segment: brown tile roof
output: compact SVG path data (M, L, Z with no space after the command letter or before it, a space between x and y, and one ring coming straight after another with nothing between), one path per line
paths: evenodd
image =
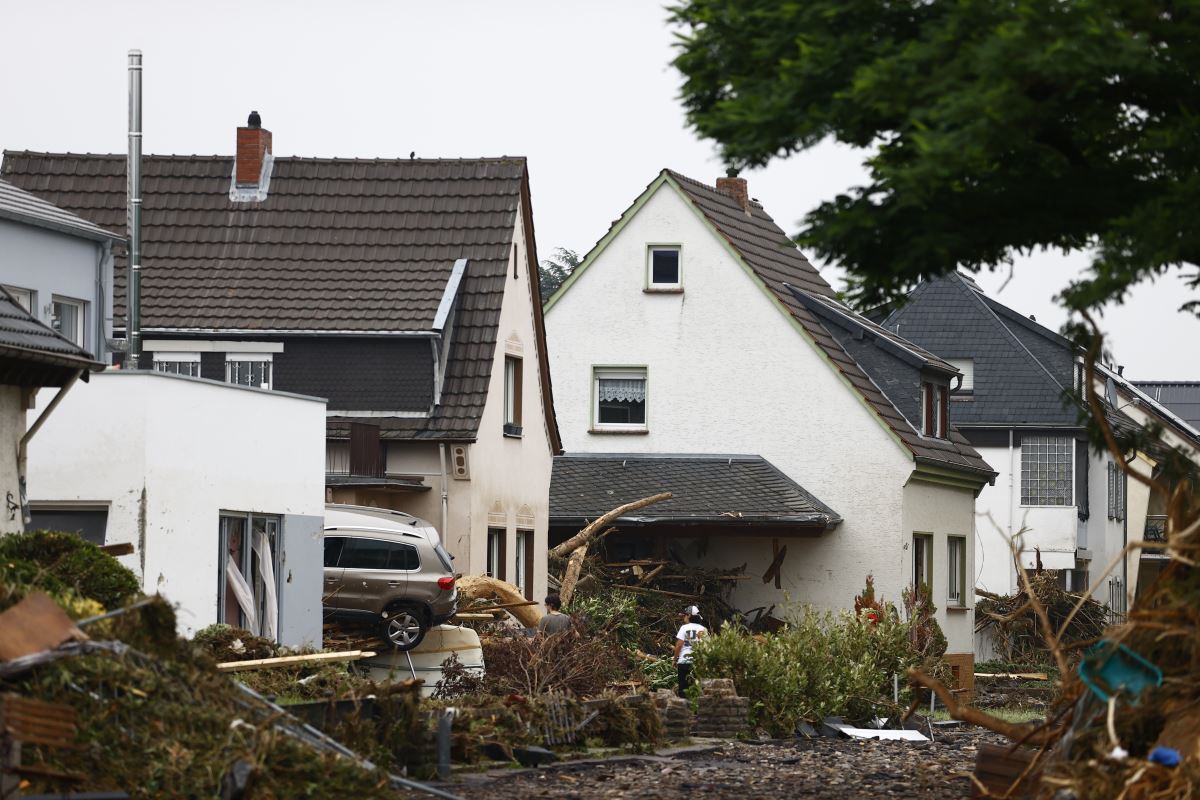
M913 454L915 461L988 475L995 474L976 450L953 427L948 441L922 437L887 396L789 287L823 299L826 304L874 329L878 327L839 302L836 293L790 239L757 202L752 202L746 210L733 197L686 176L666 169L668 176L732 247L870 406ZM884 332L888 338L929 359L931 366L953 370L949 365L921 348L889 332Z
M218 332L429 332L455 260L470 259L461 287L441 404L430 420L391 420L391 438L474 438L486 398L518 205L529 194L524 158L386 160L275 158L266 201L237 203L228 199L234 158L227 156L151 156L144 157L142 331L191 329ZM5 151L1 175L15 185L117 234L126 233L125 155L57 154ZM124 318L125 274L123 253L115 263L114 315L119 327ZM549 410L549 375L542 370ZM330 435L337 435L338 422L331 422Z

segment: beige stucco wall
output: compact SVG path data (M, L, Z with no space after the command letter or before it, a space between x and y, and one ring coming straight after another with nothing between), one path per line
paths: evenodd
M21 386L0 385L0 504L0 534L20 532L24 529L22 515L19 507L15 512L9 507L10 500L20 506L20 490L17 458L19 442L26 429L26 425Z
M901 569L907 576L907 583L911 584L913 579L912 534L917 533L931 534L933 539L932 597L937 609L937 619L947 638L947 653L968 653L973 651L974 591L971 579L975 575L973 534L975 522L975 497L972 491L925 483L913 480L906 485L904 491L903 529L908 538L903 547ZM965 605L955 607L948 602L948 536L965 536L967 586L963 589ZM898 600L898 596L887 599Z

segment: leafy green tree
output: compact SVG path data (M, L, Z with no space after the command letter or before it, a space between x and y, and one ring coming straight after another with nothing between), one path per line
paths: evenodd
M1122 299L1131 284L1173 268L1200 264L1200 120L1200 3L1184 0L726 0L687 0L670 12L681 29L675 65L685 78L681 97L690 122L700 134L715 141L731 167L758 166L832 138L868 150L869 181L810 212L797 239L802 246L849 269L853 300L868 305L891 297L922 279L960 267L972 270L1010 263L1014 254L1039 248L1092 249L1091 271L1068 287L1063 300L1076 309ZM1200 270L1187 283L1200 288Z
M539 267L539 286L543 305L579 265L582 259L575 251L561 247L556 247L552 257L541 261Z

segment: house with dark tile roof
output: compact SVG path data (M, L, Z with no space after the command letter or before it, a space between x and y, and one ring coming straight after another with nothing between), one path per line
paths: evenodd
M664 169L619 218L547 304L546 318L565 454L556 459L551 492L552 541L630 498L670 489L672 498L616 520L618 531L604 540L611 555L678 559L686 564L744 567L751 579L737 582L732 601L745 610L802 601L826 608L848 608L870 573L879 592L893 601L914 581L930 585L953 653L970 659L973 643L968 576L973 574L975 497L996 473L956 429L949 398L961 375L953 364L849 309L736 177L721 178L714 187Z
M553 409L537 276L537 259L526 161L516 157L469 159L325 159L275 156L272 135L255 116L237 131L236 156L144 156L143 163L140 367L327 399L326 497L333 501L385 507L414 513L437 524L460 572L505 575L533 597L543 594L547 501L552 455L560 449ZM5 152L3 178L109 232L124 234L126 218L126 156ZM114 305L116 336L125 335L125 253L120 252L115 265Z
M1110 575L1099 575L1131 540L1138 540L1161 520L1144 485L1127 479L1108 453L1090 451L1082 419L1085 355L1068 339L986 295L968 276L955 273L919 284L901 305L872 314L882 326L942 356L964 375L951 394L951 416L967 439L1000 473L998 480L979 495L975 586L1004 594L1019 588L1009 543L1018 533L1023 565L1059 570L1065 587L1083 591L1098 582L1095 595L1119 615L1140 583L1153 576L1155 556L1128 555ZM1095 387L1114 425L1141 425L1150 420L1164 427L1165 444L1195 454L1200 434L1122 376L1122 370L1097 364ZM1149 476L1156 468L1155 453L1136 453L1132 465Z

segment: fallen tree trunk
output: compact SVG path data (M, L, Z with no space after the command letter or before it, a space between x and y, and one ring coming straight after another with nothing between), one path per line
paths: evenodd
M569 605L574 594L581 572L583 563L586 557L588 546L586 543L571 553L559 592L561 601L564 606Z
M658 494L622 505L606 513L588 525L578 533L569 539L550 549L550 554L559 558L566 557L585 544L589 543L595 533L616 519L631 511L639 509L673 497L669 491Z
M910 669L907 675L911 684L931 690L946 707L952 718L982 727L1007 737L1016 743L1040 747L1051 744L1061 736L1062 730L1044 724L1040 725L1033 723L1017 724L1000 719L972 706L961 703L950 690L941 683L916 669Z
M477 575L468 575L458 580L458 588L461 595L469 598L491 600L504 604L512 604L506 611L525 627L536 627L543 614L537 605L527 605L527 600L518 587L504 581L487 576Z

